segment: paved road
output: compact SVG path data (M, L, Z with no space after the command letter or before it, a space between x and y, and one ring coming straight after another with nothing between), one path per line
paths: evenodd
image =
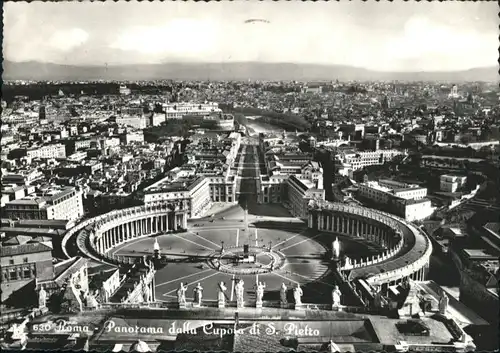
M257 181L260 175L258 152L258 146L255 144L242 144L236 158L235 171L237 175L236 190L239 196L238 204L227 208L218 213L214 216L219 218L223 217L228 220L243 220L245 214L244 209L248 209L248 222L268 220L274 220L288 222L301 222L291 215L288 210L281 205L276 205L258 204L257 200L258 194ZM197 220L190 221L189 223L205 224L207 220L202 218Z

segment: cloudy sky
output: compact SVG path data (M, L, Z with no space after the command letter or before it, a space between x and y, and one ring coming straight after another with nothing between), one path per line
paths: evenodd
M250 61L334 64L348 65L383 71L457 70L497 65L498 53L498 5L494 2L363 2L249 2L196 3L192 2L112 2L4 3L4 58L14 61L38 61L82 65L153 63L188 61L205 62ZM264 21L246 21L259 18Z

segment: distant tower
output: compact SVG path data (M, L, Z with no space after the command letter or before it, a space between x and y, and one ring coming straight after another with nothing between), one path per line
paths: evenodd
M316 139L312 136L308 138L309 142L309 146L312 148L316 147Z
M457 85L453 85L450 92L450 96L453 98L459 97L458 96L458 89Z
M286 139L287 135L285 130L283 130L282 134L282 138L285 139Z
M474 98L472 94L472 93L469 92L468 96L467 97L467 103L470 104L474 104Z
M39 108L39 120L45 120L46 118L46 107L43 105L42 104Z
M386 110L390 108L390 102L388 97L386 96L384 96L384 98L381 104L383 109Z

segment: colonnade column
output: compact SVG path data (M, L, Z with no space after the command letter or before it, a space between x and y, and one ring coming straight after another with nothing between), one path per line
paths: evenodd
M110 247L109 230L104 232L105 238L105 247L104 251L106 252Z
M104 253L105 252L107 248L106 233L104 230L101 235L102 249L101 253Z

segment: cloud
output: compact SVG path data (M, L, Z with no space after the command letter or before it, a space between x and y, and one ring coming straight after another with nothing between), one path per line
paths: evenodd
M460 27L441 24L432 21L424 17L412 17L406 23L402 34L389 40L385 48L388 57L395 61L417 62L426 63L427 69L451 70L463 68L469 66L490 66L498 55L495 34L491 35L472 30L464 31ZM429 58L437 58L441 58L430 63L434 68L429 67ZM418 67L413 69L422 69Z
M211 48L217 39L217 28L215 24L208 21L188 19L174 19L164 25L156 26L136 26L124 31L111 43L110 47L114 49L120 49L126 51L134 51L147 54L167 54L190 55L203 53Z
M71 50L84 44L88 40L89 36L87 32L82 29L78 28L73 28L68 30L60 30L54 33L49 39L48 44L53 48L62 51L66 52Z

